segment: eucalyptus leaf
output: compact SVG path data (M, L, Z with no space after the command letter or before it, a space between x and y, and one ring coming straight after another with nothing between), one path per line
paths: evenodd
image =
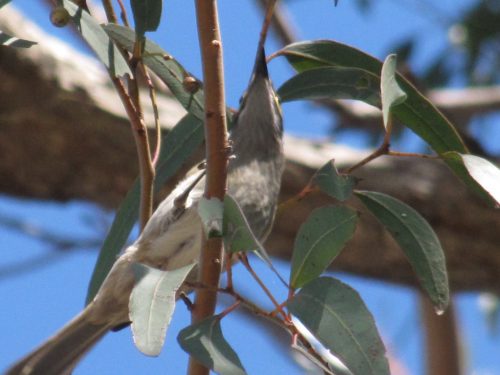
M340 201L344 201L350 198L354 187L357 182L356 177L349 175L339 173L336 168L333 161L329 161L317 171L313 178L313 184L320 188L324 192Z
M353 236L357 221L358 215L356 211L347 207L341 206L324 206L313 211L306 221L300 228L295 239L292 260L292 265L290 277L290 285L294 288L299 288L319 276L331 263L344 247L348 240Z
M287 308L319 341L345 364L354 375L386 375L390 373L384 345L379 335L372 316L356 291L342 282L333 278L320 277L307 284L291 299L287 303Z
M11 0L0 0L0 8L1 8L7 4L10 3Z
M279 88L277 92L282 102L286 102L305 99L343 99L360 100L377 107L381 107L380 94L380 80L377 76L359 68L329 66L327 67L321 67L303 71L288 80Z
M397 74L397 83L408 96L407 100L402 104L393 108L393 115L423 139L439 154L449 151L455 151L467 154L467 150L456 130L444 116L409 82L402 76ZM329 40L320 40L295 43L285 47L275 55L284 55L299 73L304 71L321 67L334 66L361 69L380 78L382 62L363 52L350 46Z
M241 252L254 251L257 256L267 264L285 286L289 287L274 266L267 252L251 230L250 226L239 205L231 195L226 194L224 200L224 214L223 218L224 234L224 245L225 251L230 253Z
M0 45L18 48L29 48L38 43L31 41L27 40L18 38L14 36L7 34L0 30Z
M236 353L231 347L225 339L222 332L219 316L213 316L195 324L187 327L180 331L178 337L178 341L183 350L189 354L206 367L221 375L244 375L246 373Z
M391 109L396 106L404 102L407 98L406 93L401 89L396 80L396 72L397 58L395 54L390 54L385 60L382 67L381 76L381 95L383 120L386 130L388 129L389 117Z
M415 210L397 199L382 193L366 191L356 191L355 193L360 200L385 227L392 235L403 251L415 272L423 288L428 294L438 313L443 313L449 303L449 289L444 252L437 236L425 219Z
M176 294L186 278L194 267L194 263L175 270L164 271L156 269L137 263L133 265L136 282L132 291L129 302L129 314L134 342L137 348L144 354L150 356L158 356L164 344L166 333L175 309L176 299Z
M226 194L224 200L224 213L223 217L224 229L224 241L225 251L233 253L238 252L256 251L264 253L266 258L268 257L266 252L253 233L239 205L231 195Z
M142 37L146 31L155 31L158 27L160 23L162 10L162 4L163 0L131 0L130 2L133 13L136 32Z
M117 255L124 246L131 231L138 218L140 194L140 182L136 180L119 207L109 232L102 246L92 275L87 294L86 301L87 305L93 299L116 259ZM162 147L156 169L155 189L157 190L163 186L167 180L173 176L183 164L187 162L198 147L202 144L204 137L203 123L191 114L187 114L179 122L162 140Z
M189 112L199 119L204 121L204 94L201 88L194 92L187 90L183 84L186 77L191 76L180 63L158 45L146 38L144 46L143 61L169 88L172 93L184 107ZM130 52L133 51L135 43L135 33L132 29L114 24L108 24L103 27L106 31L115 42Z
M218 237L222 237L223 227L223 211L224 209L223 202L217 198L213 197L209 199L202 197L198 203L197 210L201 220L204 227L204 230L208 238Z
M126 74L131 74L128 64L120 52L95 18L72 2L68 0L62 0L62 4L69 14L72 20L75 24L78 30L99 59L106 67L113 76L123 76Z
M444 153L443 157L446 161L457 164L457 169L462 172L462 179L470 189L487 201L493 206L500 208L500 169L495 165L489 161L474 155L466 155L455 152Z

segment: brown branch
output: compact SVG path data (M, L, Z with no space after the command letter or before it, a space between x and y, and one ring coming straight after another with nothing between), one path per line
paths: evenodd
M202 59L205 94L205 124L206 156L207 162L205 196L209 198L216 198L223 200L226 188L228 156L228 144L226 122L222 45L220 34L216 0L195 0L199 40ZM203 285L217 287L220 279L223 252L222 243L222 238L210 238L206 240L200 256L199 273L198 279ZM192 315L193 324L214 314L216 302L217 293L207 289L197 290ZM194 375L209 374L209 370L191 357L189 363L189 374Z
M103 7L107 18L110 23L118 23L118 20L115 13L111 0L102 0Z
M131 125L137 152L139 164L141 187L139 221L141 232L152 215L155 171L151 156L148 134L140 103L138 86L135 78L137 65L137 61L133 60L133 64L129 64L134 73L134 77L127 76L128 84L128 95L123 83L108 70L109 75L122 102L126 110ZM108 22L118 23L118 19L110 0L102 0ZM127 57L129 53L122 51L123 55ZM155 110L155 117L157 113Z
M459 375L464 373L461 365L460 356L460 347L457 333L454 306L452 302L443 316L437 315L432 304L426 296L420 295L420 300L424 331L427 368L426 374L431 375L452 374Z
M112 81L121 100L124 106L130 121L135 142L138 156L140 173L141 187L140 216L139 220L141 231L145 226L150 217L152 212L153 192L153 186L155 171L152 164L147 129L143 119L139 115L134 106L130 97L127 93L123 84L117 77L111 77Z

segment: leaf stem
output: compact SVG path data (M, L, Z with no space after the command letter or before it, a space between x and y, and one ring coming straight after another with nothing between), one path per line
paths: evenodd
M288 316L283 310L281 306L263 282L250 265L247 255L243 253L239 254L239 258L244 266L256 281L264 292L267 295L274 305L276 309L283 317L285 321L288 321Z

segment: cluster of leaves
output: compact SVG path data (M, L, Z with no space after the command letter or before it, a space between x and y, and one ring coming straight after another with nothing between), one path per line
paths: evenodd
M423 217L410 207L394 198L378 192L355 190L356 180L351 174L340 174L330 160L315 174L308 187L320 189L331 196L336 204L314 210L296 235L289 280L283 283L289 288L289 298L283 302L287 312L277 307L287 328L295 335L301 334L290 318L291 313L328 349L340 359L352 374L389 374L389 368L384 346L371 315L356 291L334 278L321 276L354 235L359 213L346 204L352 199L358 199L392 235L403 251L438 312L443 312L449 301L449 291L443 251L436 235ZM328 98L360 100L382 109L385 133L390 137L391 117L395 117L429 144L458 177L492 205L500 204L499 170L488 161L468 154L467 149L451 124L423 95L395 70L395 56L389 56L384 63L352 47L332 41L315 41L288 45L274 55L284 56L298 73L278 89L281 102L306 99ZM120 49L133 54L139 40L143 63L166 84L188 113L164 139L156 171L155 185L159 187L180 168L203 141L204 98L203 89L189 90L183 85L187 72L181 64L159 46L145 38L145 32L158 28L161 11L161 0L132 1L136 30L112 24L100 25L91 15L68 0L61 0L61 4L78 30L113 76L132 74ZM171 271L161 271L139 265L135 268L137 281L130 300L130 312L134 337L137 347L147 355L156 355L160 352L175 305L175 295L194 265ZM245 374L242 363L223 336L220 323L226 312L185 328L177 337L182 348L206 366L221 374ZM123 202L102 248L89 289L88 300L92 299L126 240L137 218L140 184L136 182ZM254 250L272 267L264 249L254 236L236 201L228 196L223 203L222 231L226 252L239 253ZM309 357L329 372L334 365L315 353ZM302 336L301 347L307 353L310 346Z

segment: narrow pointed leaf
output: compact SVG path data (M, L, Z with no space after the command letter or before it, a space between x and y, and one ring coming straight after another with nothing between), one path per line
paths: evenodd
M290 285L294 288L300 288L305 284L319 276L331 263L344 247L348 240L353 236L358 217L357 212L347 207L341 206L326 206L314 210L307 220L300 228L295 240L292 258L292 266L290 278Z
M131 294L129 304L129 314L134 341L137 348L144 354L150 356L158 356L164 344L167 329L170 323L175 307L177 290L178 290L194 266L194 263L175 270L163 271L139 264L134 264L133 266L136 282Z
M0 0L0 8L1 8L7 4L10 3L11 0Z
M140 182L136 180L119 207L109 232L102 246L92 275L87 294L86 301L87 305L93 299L116 259L117 255L124 246L131 231L138 218L140 194ZM179 122L162 140L162 148L156 169L155 188L157 190L164 185L167 180L174 175L181 166L186 163L204 139L203 122L189 114L182 118Z
M456 151L462 153L468 153L466 148L457 132L447 119L409 82L402 76L397 74L397 79L398 84L408 97L406 101L393 109L393 115L428 143L437 153L441 154L447 151ZM320 67L335 66L361 69L380 78L382 62L375 58L353 47L330 40L320 40L295 43L287 46L276 54L285 56L298 72Z
M190 76L181 64L159 46L146 38L145 42L143 56L143 61L169 88L172 93L184 107L189 112L199 119L204 121L204 94L201 88L195 92L191 92L184 87L183 83L186 76ZM135 44L135 35L134 31L126 27L113 24L109 24L103 27L113 40L128 51L132 52Z
M131 6L133 13L136 32L143 37L146 31L155 31L158 27L160 23L161 16L162 10L162 0L131 0Z
M250 226L239 205L231 195L226 194L224 200L223 230L224 236L224 245L225 251L233 253L240 252L255 251L256 255L267 264L285 286L289 286L287 284L274 266L267 252L251 230Z
M0 45L18 48L29 48L38 43L31 41L27 40L18 38L14 36L7 34L0 30Z
M359 68L342 67L328 66L330 67L321 67L300 72L282 85L277 92L282 102L286 102L305 99L345 99L360 100L377 107L381 107L380 94L380 80L377 76Z
M321 277L305 285L287 304L289 311L302 322L311 333L328 349L343 362L354 375L386 375L390 374L388 362L385 356L385 347L379 335L373 318L358 294L355 290L343 283L333 278Z
M424 218L415 210L397 199L381 193L365 191L356 191L355 193L362 202L392 235L407 257L423 288L427 292L437 311L441 312L445 310L449 302L449 291L445 257L438 238L433 230Z
M461 171L461 178L469 188L479 196L486 200L489 204L500 209L500 169L492 163L485 159L472 155L465 155L454 152L447 152L443 156L447 162L456 164L456 168Z
M333 162L334 161L329 161L317 171L313 178L313 183L324 192L340 201L344 201L350 198L354 187L358 180L354 176L342 174L338 172Z
M131 74L129 66L117 48L98 22L88 13L69 0L62 0L63 6L69 13L72 20L75 24L78 30L99 59L106 66L113 76L122 76L126 74Z
M399 86L396 79L396 69L397 59L395 54L390 54L385 60L382 67L381 76L381 94L382 104L383 120L386 130L388 126L390 112L392 108L402 103L407 99L407 95Z
M240 207L233 197L226 193L224 200L224 213L223 217L224 229L224 242L225 250L229 252L263 251L267 255L267 254L253 233Z
M225 339L222 333L219 316L213 316L195 324L187 327L180 331L178 337L178 341L183 350L185 351L206 367L221 375L244 375L246 373L236 353L231 347Z

